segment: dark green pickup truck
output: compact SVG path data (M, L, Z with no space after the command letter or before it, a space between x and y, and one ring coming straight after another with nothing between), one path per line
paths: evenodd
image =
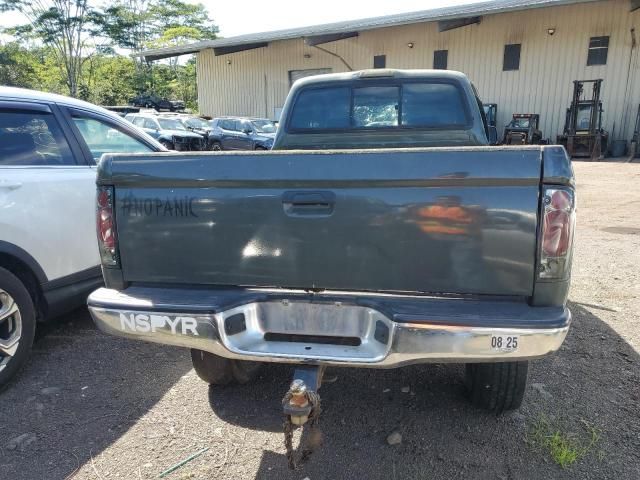
M118 335L191 348L196 372L211 384L249 381L261 362L284 362L320 368L327 366L387 368L426 362L467 363L467 383L473 403L497 412L518 407L525 391L528 362L560 348L572 318L565 304L570 278L575 209L574 179L571 164L562 146L491 147L481 103L467 77L457 72L377 70L311 77L295 83L288 97L272 152L104 155L98 174L98 234L106 287L89 296L90 311L101 330Z

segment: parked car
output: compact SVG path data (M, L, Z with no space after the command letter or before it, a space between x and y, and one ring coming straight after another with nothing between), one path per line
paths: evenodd
M142 94L130 99L129 103L135 107L153 108L157 111L162 111L164 110L173 112L176 111L181 111L185 109L185 105L183 101L179 100L168 100L155 95L146 94Z
M91 294L87 303L100 329L121 336L192 348L194 371L209 384L245 383L255 376L261 361L299 364L282 408L290 420L284 434L313 417L324 366L384 368L431 362L466 363L466 387L473 404L496 413L519 407L525 393L529 361L557 351L565 339L572 318L566 304L570 281L576 193L572 164L561 146L489 146L489 129L474 87L462 73L439 70L374 70L308 77L295 82L287 98L272 150L262 155L218 154L215 162L204 162L202 155L112 155L104 158L98 179L98 215L116 223L117 237L101 227L99 238L106 287Z
M211 150L269 150L272 146L277 128L273 121L261 118L231 117L224 117L211 120L212 131L210 135Z
M17 88L0 87L0 386L4 385L26 360L32 344L36 323L46 321L85 303L87 294L102 283L99 254L95 246L95 189L96 163L105 152L156 152L166 150L153 139L135 128L117 115L97 106L70 98Z
M212 134L213 128L208 121L200 117L188 114L177 114L176 117L183 125L187 129L202 136L205 140L206 144L205 149L210 151L213 141Z
M202 135L189 131L177 117L158 115L152 113L126 114L125 119L132 123L157 140L166 148L170 150L183 151L198 151L206 149L206 141Z

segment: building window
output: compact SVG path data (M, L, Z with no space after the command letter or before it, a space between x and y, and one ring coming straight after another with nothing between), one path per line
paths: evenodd
M308 77L312 77L315 75L323 75L326 73L331 73L331 68L310 68L306 70L289 70L289 89L293 85L296 80L300 80L302 78Z
M521 44L509 44L505 46L504 50L503 65L503 71L508 71L519 70L520 57L521 49Z
M608 53L609 40L609 36L600 36L598 37L591 37L590 40L589 45L587 62L587 66L598 65L606 65Z
M373 57L373 68L385 68L386 66L386 55L377 55Z
M433 69L442 69L446 70L448 61L448 50L435 50L433 56Z

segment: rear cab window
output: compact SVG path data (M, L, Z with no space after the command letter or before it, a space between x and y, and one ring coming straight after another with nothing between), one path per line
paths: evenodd
M344 86L311 87L300 91L295 100L287 127L287 131L303 133L307 131L338 130L400 129L406 128L441 129L467 129L471 123L463 89L455 83L433 79L428 81L397 81L384 84L368 85L366 81Z
M351 125L356 128L366 128L387 127L398 126L400 88L396 86L373 86L375 87L354 88L352 91L353 98L352 119Z
M52 113L15 109L0 109L0 166L65 166L77 164L60 126Z

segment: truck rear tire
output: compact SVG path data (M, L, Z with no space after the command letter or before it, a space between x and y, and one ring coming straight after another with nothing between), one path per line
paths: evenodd
M529 362L525 361L517 362L466 364L466 383L467 392L472 403L478 407L499 414L505 411L517 409L521 404L525 394Z
M192 364L199 378L211 385L227 385L231 383L245 384L254 379L257 375L261 366L258 362L235 360L224 358L211 353L195 349L191 349Z

